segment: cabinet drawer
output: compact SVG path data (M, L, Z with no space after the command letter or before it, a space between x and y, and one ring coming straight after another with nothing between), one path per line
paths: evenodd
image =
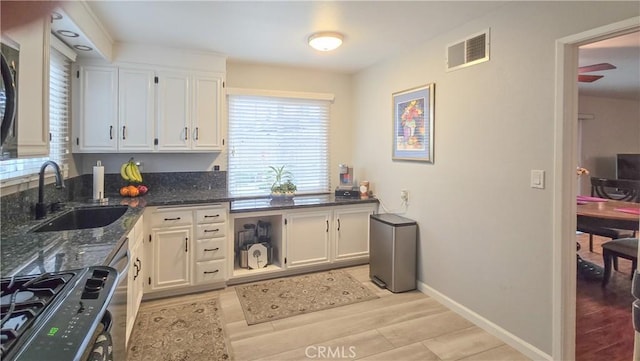
M211 238L222 237L226 235L226 223L215 223L213 224L197 225L197 239L206 239Z
M177 210L158 211L151 215L151 228L162 227L170 227L182 225L189 225L193 223L193 214L192 210Z
M224 236L223 238L211 239L202 239L196 240L196 261L203 261L219 259L225 259L225 247L226 239Z
M196 265L195 283L213 282L225 280L225 268L226 264L225 260L215 260L213 261L197 262Z
M210 223L225 222L227 218L226 215L227 213L225 208L219 207L211 208L196 210L196 222L199 224Z

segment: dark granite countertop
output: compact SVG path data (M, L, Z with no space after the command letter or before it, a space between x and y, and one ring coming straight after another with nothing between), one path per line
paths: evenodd
M113 223L105 227L79 230L57 231L35 233L30 230L68 210L77 207L97 206L90 203L67 203L65 209L54 213L50 213L46 219L25 222L8 229L3 229L1 240L1 276L33 274L83 268L90 266L107 264L125 240L127 235L143 213L144 207L140 206L135 207L129 206L125 214ZM110 202L104 206L120 204L120 198Z
M1 264L0 275L4 277L12 275L35 274L81 268L108 263L133 227L147 206L163 206L192 205L223 202L231 202L231 213L238 213L312 207L366 203L378 203L376 198L363 199L341 198L328 194L297 196L290 200L276 201L266 197L256 198L235 199L229 196L226 189L215 189L178 191L166 189L167 190L153 190L143 197L127 198L111 195L109 205L128 205L129 209L121 218L106 227L81 230L33 233L29 231L46 220L32 220L8 227L3 227L0 244L1 250ZM92 203L73 202L66 204L66 208L96 206ZM64 211L48 214L48 219L56 217Z

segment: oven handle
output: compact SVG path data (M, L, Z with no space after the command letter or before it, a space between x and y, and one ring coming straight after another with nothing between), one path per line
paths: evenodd
M125 240L111 262L109 263L109 267L114 268L117 272L118 276L116 284L119 284L121 277L126 275L128 271L129 267L129 260L130 256L128 244L129 239L127 237Z
M101 322L104 326L103 332L110 332L113 322L112 315L109 310L105 310L105 312Z

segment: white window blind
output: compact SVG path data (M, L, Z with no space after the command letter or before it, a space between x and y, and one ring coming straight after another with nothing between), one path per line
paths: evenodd
M228 104L229 130L228 141L229 150L228 185L229 191L234 197L242 196L269 195L273 180L269 166L279 167L283 166L293 174L292 181L297 187L297 194L326 192L330 191L329 176L329 135L330 102L326 100L306 99L248 95L229 95Z
M35 174L39 173L40 167L44 161L51 160L55 161L65 172L68 168L69 150L68 142L69 136L70 81L70 73L71 61L57 50L51 47L50 60L49 103L50 141L49 157L15 159L2 161L2 165L0 173L0 179L4 180L15 179L17 180Z

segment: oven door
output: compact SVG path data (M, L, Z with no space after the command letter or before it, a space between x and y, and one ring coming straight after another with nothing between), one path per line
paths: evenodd
M113 344L113 360L126 360L126 332L128 297L129 250L127 238L109 265L118 272L118 282L113 296L109 304L107 309L111 316L111 329L109 333Z
M112 316L110 312L106 311L101 321L92 338L91 345L84 353L81 359L83 361L116 361L113 357L113 343L111 335L113 322L112 321Z

